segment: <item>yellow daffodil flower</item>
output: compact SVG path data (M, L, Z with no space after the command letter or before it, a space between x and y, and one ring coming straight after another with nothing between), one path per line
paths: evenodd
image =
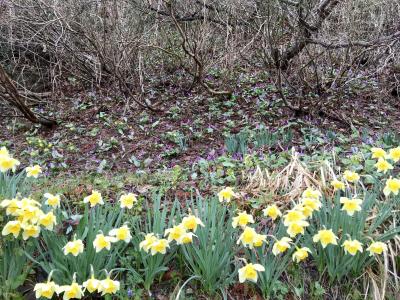
M292 241L292 239L287 237L284 237L279 240L275 241L275 242L272 249L272 253L276 256L281 253L283 253L292 246L290 244Z
M394 195L398 195L400 188L400 180L395 178L391 178L387 179L385 187L383 191L383 193L386 195L384 196L389 196L392 192Z
M177 242L178 245L192 243L193 239L193 236L196 236L191 232L185 232L180 238Z
M44 196L47 200L44 202L48 205L54 208L60 207L60 203L61 199L60 195L53 195L49 193L45 193Z
M348 170L346 170L343 175L343 178L347 181L351 183L353 183L357 182L360 178L359 174L355 172Z
M302 198L306 198L319 199L321 197L321 193L317 190L315 190L311 188L307 188L302 194Z
M304 206L309 208L313 211L319 211L322 206L321 202L317 199L319 198L304 198L301 200L301 204Z
M251 249L253 248L253 244L255 239L257 235L256 231L253 228L249 227L245 227L242 234L241 234L237 243L238 244L241 242L245 247L247 246Z
M385 173L389 170L393 169L393 166L388 162L384 159L379 159L375 166L377 168L377 172L381 172Z
M367 247L367 252L368 250L370 254L368 255L372 256L375 254L380 255L384 252L386 252L388 248L386 244L378 241L379 242L372 242L368 248Z
M347 240L345 241L344 241L342 246L344 249L346 253L348 253L353 256L356 255L357 252L363 252L362 243L361 243L357 240Z
M38 165L33 165L35 166L30 166L25 169L27 175L25 176L29 177L38 178L42 171L41 167Z
M241 212L237 215L239 216L234 217L232 223L232 227L235 228L239 225L239 226L243 227L247 225L249 223L254 223L254 220L252 215L248 214L245 212Z
M114 236L120 241L125 241L125 243L129 243L132 238L129 228L127 225L123 225L122 227L114 229L112 229L109 233L110 236Z
M128 194L121 195L120 200L119 198L120 206L121 208L125 208L132 209L133 206L136 202L137 204L137 199L136 195L132 193L128 193Z
M75 257L84 251L84 245L82 241L83 240L77 239L79 240L74 239L73 241L69 241L63 248L64 255L68 255L70 253Z
M101 193L95 190L93 190L91 195L88 196L84 198L83 202L86 203L90 203L90 207L94 207L98 204L99 204L103 205L104 203Z
M201 220L195 216L193 215L189 215L183 218L181 223L187 231L188 230L192 230L194 233L197 229L197 227L198 225L203 227L205 226Z
M282 214L278 207L275 205L268 205L263 211L265 217L269 217L273 220L275 220L279 217L283 215Z
M398 162L400 159L400 147L398 147L390 149L389 154L389 158L393 160L394 162Z
M52 211L49 212L39 217L39 225L43 226L48 230L53 230L54 225L58 224L57 223L56 220L56 216L54 215Z
M219 202L227 201L225 202L229 203L231 200L235 195L232 188L230 187L226 187L218 193Z
M340 203L343 204L342 209L342 210L346 211L349 216L353 216L356 211L361 211L362 209L361 207L362 201L361 199L357 199L357 198L350 199L346 197L341 197L340 199Z
M309 223L307 221L301 220L299 221L290 223L287 229L287 232L291 238L293 238L299 234L304 234L305 228L305 227L309 226Z
M169 248L169 244L168 240L164 239L158 239L153 243L152 243L150 248L151 250L151 254L154 255L158 253L164 254L166 253L166 249Z
M146 235L144 240L139 244L139 249L143 249L147 254L150 249L153 243L157 241L158 240L154 233L150 233Z
M115 280L110 279L109 275L106 279L102 280L100 280L98 288L98 292L103 296L107 294L115 294L120 288L120 282Z
M0 172L4 173L10 170L12 170L14 173L16 169L20 164L20 163L18 160L11 157L8 151L5 147L3 147L1 148L0 157Z
M38 299L42 297L44 298L51 299L56 291L59 289L59 286L52 281L48 280L47 282L43 283L37 283L34 288L35 293L35 297Z
M82 289L82 285L80 285L74 281L74 282L71 283L71 285L67 285L61 286L57 289L57 293L59 294L64 293L63 296L63 300L77 299L81 299L83 297L84 293Z
M386 152L382 148L374 147L372 149L371 147L372 158L381 159L385 158L387 156Z
M97 278L96 280L93 274L92 274L90 279L89 279L82 284L85 289L91 293L96 292L98 289L100 282Z
M13 238L17 238L21 230L21 223L18 221L13 220L15 221L10 221L3 227L2 234L4 236L11 234L15 237Z
M239 281L240 283L244 283L247 280L256 283L258 278L258 273L256 272L263 272L266 270L265 269L262 265L249 263L250 264L247 264L243 267L238 270L239 277Z
M323 248L326 248L329 244L336 245L337 245L337 241L338 237L335 235L331 229L327 230L328 229L322 229L324 230L319 230L317 234L314 235L313 240L316 244L316 242L320 242Z
M340 190L344 191L345 189L345 184L342 182L338 180L333 180L332 182L331 180L331 185L332 185L335 191Z
M313 211L314 213L314 209L310 206L305 205L301 204L298 204L294 206L293 209L294 210L300 211L304 216L306 218L312 217ZM318 209L319 211L319 208Z
M311 250L307 247L301 247L303 248L299 248L293 253L292 258L292 260L298 263L306 259L309 255L310 252L311 254Z
M16 216L16 212L21 208L21 202L17 199L15 198L11 200L6 199L1 202L0 205L2 208L6 208L6 215L11 215Z
M102 234L97 234L95 239L93 242L93 247L95 248L96 252L97 253L101 251L101 250L105 248L105 249L110 250L111 246L111 243L113 243L117 241L117 240L115 237L105 236Z
M26 225L22 224L23 233L22 236L24 240L26 240L31 237L37 238L39 236L40 232L40 227L36 225Z
M260 247L264 244L262 243L266 243L266 235L258 234L257 234L254 239L253 242L253 246L256 247Z
M181 224L174 226L171 228L165 230L165 232L164 236L168 236L168 242L170 242L173 240L178 241L186 232L186 231L185 227Z
M302 212L298 210L293 210L294 209L287 211L287 212L283 217L285 226L289 226L291 224L289 223L297 222L301 221L306 219L306 218Z

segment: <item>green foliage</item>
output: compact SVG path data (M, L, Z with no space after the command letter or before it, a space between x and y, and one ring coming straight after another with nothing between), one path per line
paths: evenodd
M312 221L304 237L306 246L310 248L319 271L322 274L326 268L330 282L340 281L346 278L355 278L361 275L365 270L369 266L375 262L375 258L370 256L366 246L371 243L371 238L377 241L386 242L400 232L400 228L392 225L390 221L393 216L393 210L400 205L400 197L390 197L381 202L378 197L381 186L377 184L376 191L372 192L364 191L364 198L362 206L362 211L356 213L352 216L348 216L346 212L341 210L340 195L337 193L332 201L325 198L322 201L322 206L319 212L314 212ZM328 246L324 250L321 245L312 242L312 237L317 231L324 227L328 229L332 229L335 234L339 235L338 246ZM364 252L353 256L346 254L341 246L345 240L351 238L360 241L364 246ZM374 212L374 216L371 218L370 212Z
M200 197L192 202L192 211L195 211L197 216L204 222L204 227L199 226L195 233L197 237L195 238L193 243L184 245L180 248L183 253L184 261L193 276L200 282L201 287L207 294L212 295L219 291L226 296L226 290L230 284L234 283L234 277L237 276L236 268L233 263L237 247L236 242L237 238L234 229L230 225L232 221L230 211L232 209L220 204L217 199L202 200Z
M33 246L31 242L27 242L8 237L3 237L1 234L0 239L0 297L3 299L17 299L19 296L16 291L25 281L32 267L28 262L23 250L29 253L33 253ZM0 172L0 199L10 199L15 197L19 193L23 195L28 195L31 186L25 182L25 172L23 171L17 174L8 172L4 173ZM1 223L5 223L3 217Z
M121 259L121 263L128 271L128 280L135 285L143 284L144 288L149 291L156 278L162 276L168 269L167 265L176 255L174 247L169 248L166 255L158 254L154 255L154 256L139 249L139 244L143 241L146 234L149 233L153 233L163 237L165 229L172 226L177 207L178 207L179 203L175 201L171 208L161 203L161 195L155 195L153 198L153 203L146 203L145 211L146 211L144 222L140 222L137 217L131 217L130 223L132 234L132 241L133 247L128 250L125 257Z
M280 281L281 276L287 269L291 261L291 256L293 252L294 245L282 254L276 256L272 254L272 250L274 242L272 241L267 244L264 243L263 246L250 250L246 250L247 256L250 258L248 262L254 263L258 263L264 266L265 270L264 272L259 272L259 278L257 284L265 298L271 296L278 297L278 294L282 294L282 285ZM286 235L285 228L280 220L278 225L270 227L266 227L262 234L273 236L279 240Z
M125 242L120 241L112 245L110 252L104 249L98 253L96 253L93 243L97 234L101 231L106 235L113 228L121 226L123 211L117 205L97 206L91 209L86 205L82 216L72 214L72 210L62 211L58 209L56 215L58 223L63 225L68 224L66 228L62 227L58 231L51 231L43 230L41 233L41 240L34 239L34 242L38 256L34 258L31 254L26 253L31 260L36 263L48 274L54 269L53 278L59 284L69 284L72 282L73 274L77 272L77 282L81 282L86 281L90 276L92 264L96 276L102 274L104 269L110 270L115 267L119 257L126 247ZM64 255L63 248L74 237L81 239L85 245L84 252L75 257L72 254ZM75 229L73 223L79 220Z

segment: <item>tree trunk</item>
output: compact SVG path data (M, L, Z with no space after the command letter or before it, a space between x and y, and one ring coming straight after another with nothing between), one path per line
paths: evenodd
M10 78L5 71L2 65L0 63L0 87L2 87L4 93L0 93L0 99L7 102L18 109L22 113L25 118L34 123L43 125L47 127L51 127L57 124L55 120L49 119L35 115L28 106L27 107L22 98L14 84Z

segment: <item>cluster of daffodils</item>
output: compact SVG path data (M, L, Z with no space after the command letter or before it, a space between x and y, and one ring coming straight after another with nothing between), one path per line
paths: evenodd
M375 165L377 172L387 173L386 172L393 169L393 164L398 162L400 159L400 147L393 148L389 150L389 154L384 150L381 148L374 147L370 149L372 153L372 158L377 159L377 163Z
M394 168L394 164L400 161L400 147L390 149L388 153L384 150L382 148L378 148L374 147L375 148L371 148L372 158L377 159L376 167L378 172L386 173L388 170L392 170ZM398 195L400 188L400 179L390 177L390 178L386 180L386 184L383 192L385 196L389 196L391 194Z
M170 245L171 242L175 241L177 245L180 245L192 243L196 231L199 225L200 226L204 227L203 222L197 217L191 214L183 218L181 223L165 230L164 236L165 238L161 238L153 233L150 233L146 235L144 240L138 245L140 249L147 253L151 251L151 255L155 255L158 253L165 254Z
M6 147L1 147L0 150L0 171L1 173L5 173L9 171L15 172L17 167L20 165L20 161L12 157ZM42 173L42 169L39 165L35 165L33 166L29 166L25 169L27 177L31 177L36 178Z
M120 282L115 280L111 280L111 271L109 274L106 270L106 278L102 280L96 279L94 276L93 268L92 267L91 277L86 281L79 285L76 281L76 274L73 275L73 282L69 285L58 285L53 281L51 279L53 271L49 274L47 282L41 283L37 283L34 288L36 299L45 298L50 299L56 294L58 295L63 294L63 300L76 299L81 299L84 295L85 291L88 291L90 293L101 293L102 296L109 294L110 295L115 294L120 288Z
M31 237L36 238L39 236L42 227L48 230L53 230L53 227L57 224L55 214L54 216L53 209L46 213L41 209L41 204L33 199L27 198L18 199L18 197L10 200L6 199L1 202L0 205L3 209L7 209L5 214L15 219L8 221L1 231L3 236L12 234L17 239L22 231L22 237L25 241ZM51 197L49 199L54 200ZM55 208L58 205L54 205Z
M304 235L306 227L310 225L309 220L312 216L314 211L319 211L322 205L320 200L321 194L319 191L309 188L304 191L300 200L294 207L283 214L276 205L270 205L263 210L264 216L272 219L273 221L281 217L288 235L279 239L272 237L275 240L272 248L272 254L278 256L294 246L295 249L292 255L292 260L297 263L307 259L312 252L308 247L299 247L294 243L294 239L299 235ZM243 229L238 241L237 242L250 249L262 246L266 241L267 236L257 233L255 229L247 225L254 224L254 217L244 212L240 212L233 219L232 226L235 228L239 226ZM261 264L246 263L243 267L239 269L239 280L241 283L248 280L256 283L258 276L258 272L262 272L266 270ZM324 228L316 233L313 237L313 243L320 243L323 249L330 245L338 245L338 238L332 230ZM362 200L357 198L351 199L341 196L340 201L342 205L342 209L350 216L361 209ZM353 256L363 252L363 244L357 240L353 239L349 236L341 245L346 253ZM367 250L371 256L381 254L387 250L387 245L382 242L372 240ZM359 176L356 172L347 171L344 175L346 182L358 182ZM335 189L344 189L344 182L336 181L331 183Z
M14 172L15 172L16 168L20 165L20 162L16 159L11 156L8 150L4 147L0 148L0 172L4 173L10 170Z

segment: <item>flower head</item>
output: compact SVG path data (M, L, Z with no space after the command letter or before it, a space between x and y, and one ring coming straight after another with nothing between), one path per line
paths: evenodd
M88 196L84 198L83 202L86 203L90 203L90 207L93 207L99 204L103 205L104 203L101 193L95 190L93 190L91 195Z
M3 227L2 234L3 236L11 234L13 234L14 238L17 238L21 230L21 223L18 221L10 221Z
M58 294L63 293L63 300L76 299L81 299L84 294L83 289L82 291L82 286L75 282L75 279L74 282L71 283L71 285L67 285L61 286L57 289L57 292Z
M234 217L232 223L232 227L235 228L239 225L239 226L243 227L247 225L249 223L254 223L254 220L252 215L248 214L245 212L241 212L237 215L239 216Z
M398 147L390 149L389 154L389 158L393 160L394 162L398 162L400 159L400 147Z
M318 198L304 198L301 200L301 204L305 207L308 207L312 212L315 211L319 211L319 209L323 206Z
M243 267L238 270L239 278L239 282L242 283L246 281L247 280L254 282L254 283L257 282L258 276L257 272L261 272L265 271L265 269L262 265L249 263L250 264L247 264Z
M73 241L69 241L63 248L64 255L67 255L71 253L73 256L77 256L78 254L83 253L84 249L84 245L82 241L83 240L77 239L79 240L74 239Z
M154 255L158 253L164 254L166 253L166 249L169 248L169 244L168 240L164 239L158 239L153 243L152 244L150 248L151 250L151 254Z
M49 230L53 230L54 225L58 224L57 223L56 220L56 216L54 215L52 211L51 211L46 214L43 214L43 215L39 217L39 225L43 226L47 229Z
M120 206L121 208L125 208L132 209L134 203L137 203L137 199L136 195L132 193L128 193L128 194L121 195L120 200L119 198Z
M323 248L326 248L329 244L336 245L337 245L337 237L330 228L329 230L326 229L322 229L324 230L319 230L317 234L314 235L313 240L315 242L320 242Z
M349 182L353 183L358 181L360 178L359 174L355 172L348 170L346 170L343 175L344 179Z
M105 249L110 250L111 248L111 243L113 243L117 241L117 240L115 237L105 236L102 234L97 234L95 239L93 242L93 247L95 248L96 252L97 253L101 251L101 250L105 248Z
M50 206L54 208L58 207L60 206L60 202L61 200L60 195L53 195L49 193L45 193L44 196L47 199L45 203Z
M129 228L127 225L123 225L122 227L114 229L112 229L109 233L110 236L115 236L117 240L122 241L126 241L124 242L129 243L132 238Z
M235 195L232 188L230 187L226 187L218 193L218 197L220 202L226 201L228 204L231 200Z
M387 155L385 151L381 148L375 147L373 147L371 148L372 158L381 159L385 158Z
M398 195L400 188L400 180L395 178L390 178L386 180L386 184L384 189L383 192L386 195L384 196L389 196L392 192L394 195Z
M247 245L250 249L253 248L253 245L257 235L256 231L253 228L249 227L245 227L242 233L239 238L238 243L237 241L238 245L240 242L246 247Z
M266 235L258 234L254 237L253 244L253 246L256 247L261 247L263 243L266 243L266 237L267 237Z
M307 188L302 194L302 198L306 198L319 199L321 197L321 193L317 190L315 190L311 188Z
M386 251L387 251L387 245L385 243L381 242L377 241L379 242L372 242L368 248L367 247L367 252L368 250L370 254L368 255L373 256L374 254L378 254L379 255Z
M345 188L345 184L341 181L337 180L333 180L332 182L331 180L331 185L333 186L334 190L343 190L344 192Z
M287 229L287 232L291 238L293 238L299 234L304 234L305 228L305 227L309 226L309 223L307 221L301 220L299 221L290 223Z
M91 277L86 281L82 283L82 285L85 289L89 291L89 293L92 293L98 290L98 289L100 282L99 280L95 278L94 273L93 267L91 264Z
M110 279L109 275L106 279L100 281L98 287L98 292L103 296L107 294L115 294L120 288L120 282L115 280Z
M275 241L275 242L272 249L272 253L276 256L281 253L283 253L292 246L290 244L292 241L292 239L287 237L284 237L279 240Z
M301 210L297 210L293 209L288 211L287 212L283 217L285 226L289 226L290 224L291 223L298 222L306 219L306 215L305 217Z
M292 260L298 263L301 261L305 260L309 255L310 252L311 254L311 250L310 249L306 247L301 247L303 248L299 248L293 253L292 258Z
M150 249L153 243L157 241L158 240L154 233L150 233L146 235L144 240L139 244L139 249L142 249L147 253Z
M268 205L263 211L265 217L269 217L273 220L274 220L281 216L282 214L278 207L275 205Z
M376 169L377 167L377 172L381 172L385 173L389 170L393 169L393 167L389 162L384 159L381 159L381 157L375 165Z
M180 238L177 242L178 245L185 244L187 244L192 243L193 239L193 236L196 236L191 232L185 232Z
M350 239L343 242L342 246L344 249L346 253L348 253L353 256L358 252L363 252L362 244L357 240L352 240Z
M193 215L188 215L183 218L181 223L186 230L192 230L194 233L197 229L197 227L198 225L203 227L205 226L201 220L197 217Z
M16 167L20 165L20 162L17 160L11 157L8 151L5 147L1 147L3 148L0 148L0 172L6 173L8 170L12 170L14 173L16 169Z
M34 288L35 293L35 297L38 299L42 297L44 298L51 299L56 291L57 290L59 289L59 286L52 281L48 280L47 282L43 283L37 283Z
M360 211L362 210L361 206L362 202L362 200L357 198L350 199L346 197L341 197L340 199L340 203L343 204L342 209L342 210L346 211L349 216L353 216L355 211Z
M25 169L28 178L29 177L38 178L38 177L42 172L42 170L40 166L38 165L33 165L35 166L30 166Z
M39 236L40 232L40 227L36 225L30 225L22 224L22 229L24 230L22 236L24 240L26 240L31 237L37 238Z
M186 231L185 227L181 224L174 226L171 228L165 230L165 232L164 236L168 236L168 242L170 242L173 240L178 241L186 232Z

